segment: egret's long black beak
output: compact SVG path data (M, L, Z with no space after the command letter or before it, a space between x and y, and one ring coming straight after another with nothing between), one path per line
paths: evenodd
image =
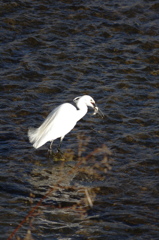
M98 108L96 104L92 104L94 105L94 111L93 115L99 114L101 118L104 118L104 113Z

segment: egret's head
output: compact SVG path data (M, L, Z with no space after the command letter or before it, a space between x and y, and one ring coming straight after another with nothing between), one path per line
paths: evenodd
M73 101L74 101L78 107L79 104L83 104L84 103L89 107L93 108L94 110L93 116L94 115L96 115L94 114L99 113L99 114L102 118L104 115L97 106L94 100L91 96L87 95L83 95L85 96L76 97Z
M75 98L73 101L78 105L79 103L83 104L83 103L90 107L92 107L94 109L96 105L94 100L91 96L87 95L83 95L85 96L80 96Z

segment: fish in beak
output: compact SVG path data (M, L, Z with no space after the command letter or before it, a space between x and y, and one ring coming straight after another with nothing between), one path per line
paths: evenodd
M93 115L100 114L98 115L102 118L104 118L104 113L98 108L96 104L94 104L94 111Z

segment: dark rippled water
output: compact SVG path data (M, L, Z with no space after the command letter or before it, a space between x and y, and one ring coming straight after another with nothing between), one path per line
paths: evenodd
M18 236L23 239L29 229L34 239L109 239L113 240L136 239L159 239L159 150L159 47L159 4L157 0L119 1L95 1L40 1L4 1L0 2L1 33L0 38L0 60L1 125L0 166L1 170L0 185L0 239L7 239L32 208L51 187L56 188L42 203L34 214L22 226L15 234L13 240ZM92 116L90 112L64 140L62 147L66 161L49 161L47 154L47 145L35 151L28 141L27 130L29 126L39 126L48 113L56 106L66 101L71 102L73 98L87 93L93 97L106 115L105 120ZM87 163L82 163L77 171L72 170L79 160L78 156L80 147L86 141L87 145L81 155L86 157L91 152L105 144L113 153L112 169L106 172L102 162L103 154L94 155L89 158ZM93 200L93 207L88 204L86 194ZM96 173L92 175L90 173L94 167L98 168ZM80 171L84 165L85 173Z

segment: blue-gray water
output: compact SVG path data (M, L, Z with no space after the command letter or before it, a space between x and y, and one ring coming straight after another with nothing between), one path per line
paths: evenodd
M34 239L50 240L55 239L101 239L120 240L145 239L150 240L159 239L159 127L159 4L157 0L120 1L116 0L100 1L69 0L49 1L5 1L0 2L1 33L0 38L0 63L1 125L0 166L1 170L0 179L0 238L6 240L31 209L52 186L56 186L56 191L47 197L34 216L20 228L14 237L19 236L22 240L29 229ZM47 154L47 144L39 150L35 150L28 141L27 134L28 127L32 126L38 127L50 111L58 105L84 94L89 94L94 98L106 116L103 120L89 112L73 131L66 136L61 149L66 155L71 151L77 156L65 162L61 161L49 161ZM112 169L107 172L102 169L102 154L90 158L87 164L91 171L95 163L101 166L98 170L98 174L93 177L86 173L75 172L73 175L70 170L78 163L79 145L86 141L87 145L83 151L84 156L105 144L113 153L111 165ZM92 191L93 207L89 206L85 200L84 186Z

